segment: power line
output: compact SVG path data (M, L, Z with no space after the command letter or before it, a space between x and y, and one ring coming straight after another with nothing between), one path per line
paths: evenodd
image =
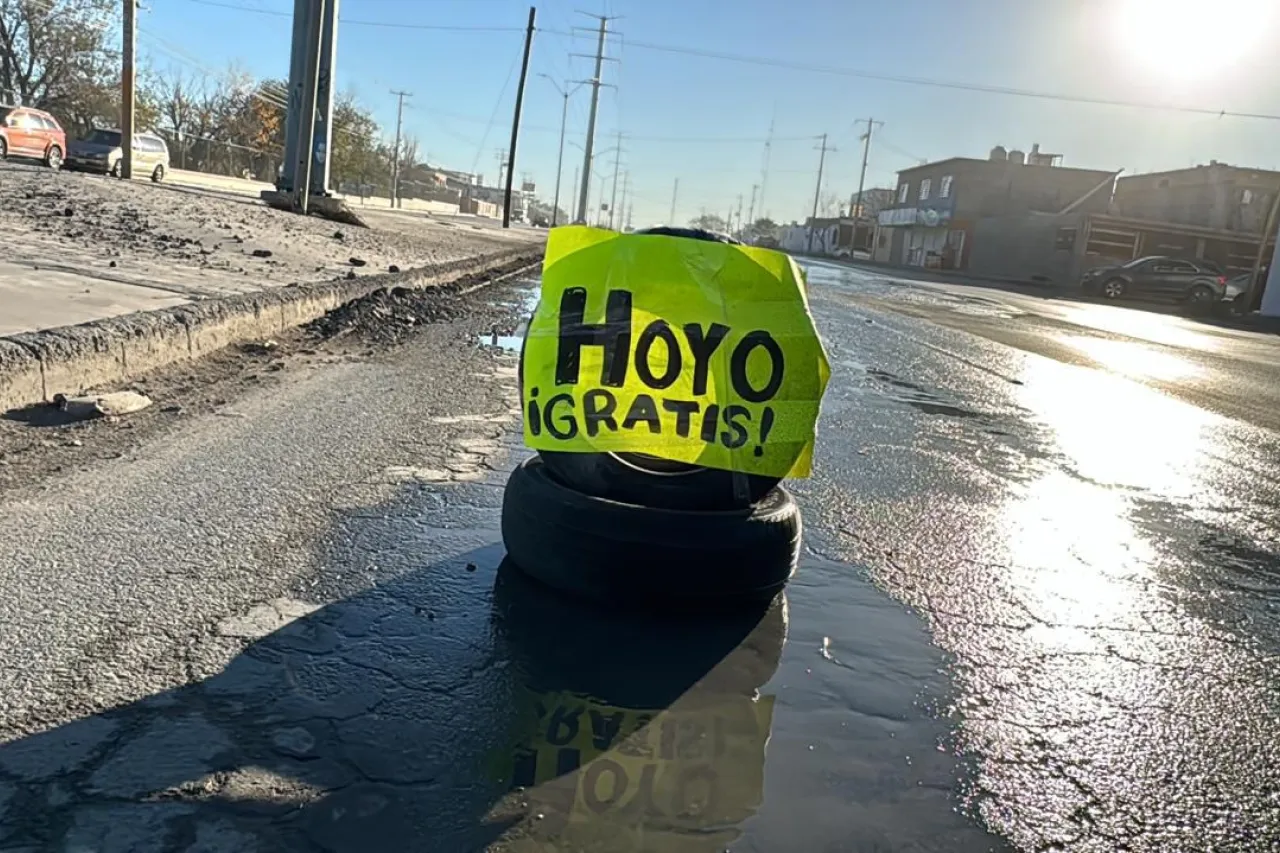
M419 24L391 21L373 21L340 17L338 22L349 25L364 26L397 29L426 30L458 32L524 32L522 27L483 25L463 25ZM274 17L293 18L293 12L265 9L224 2L217 0L185 0L194 4Z
M903 76L785 59L724 52L692 47L628 40L629 46L645 50L686 55L739 63L804 71L911 85L1085 104L1188 113L1224 117L1247 118L1280 121L1280 115L1230 110L1171 103L1162 103L1044 91L940 79ZM418 24L395 21L376 21L341 18L343 24L401 29L490 32L522 32L523 28L515 26ZM291 17L291 13L250 7L213 0L186 0L201 5L279 17ZM574 33L548 28L538 31L573 37Z
M805 71L912 85L1096 105L1125 107L1138 109L1179 112L1226 117L1280 120L1280 115L1237 111L1195 106L1068 94L964 82L886 74L798 61L730 53L632 40L628 44L634 48L708 58L740 63Z

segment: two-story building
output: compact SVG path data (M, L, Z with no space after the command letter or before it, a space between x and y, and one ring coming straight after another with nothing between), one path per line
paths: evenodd
M1106 243L1095 240L1096 249L1116 259L1156 254L1203 259L1217 264L1230 274L1251 271L1260 253L1269 260L1276 227L1274 220L1280 198L1280 172L1234 166L1211 160L1208 165L1124 177L1117 181L1114 198L1108 217L1099 217L1091 225L1091 235L1107 234Z
M990 266L1008 267L1011 256L1025 250L1027 223L1034 225L1037 247L1054 226L1045 218L1107 211L1115 176L1112 171L1061 167L1059 155L1042 154L1036 145L1030 155L996 146L987 159L956 157L900 171L895 204L880 211L873 259L894 264L985 272Z

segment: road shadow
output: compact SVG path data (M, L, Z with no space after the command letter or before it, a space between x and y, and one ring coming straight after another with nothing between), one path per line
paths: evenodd
M90 420L81 413L65 411L59 406L47 403L37 403L0 412L0 419L24 424L33 427L64 427Z
M558 849L720 851L738 835L737 825L759 806L772 702L757 692L777 668L786 632L785 601L713 619L658 619L627 611L605 611L539 587L504 562L500 546L489 545L436 561L318 608L285 598L269 601L218 625L218 636L245 639L244 649L213 677L0 745L0 850L185 851L403 851L542 850L554 838Z

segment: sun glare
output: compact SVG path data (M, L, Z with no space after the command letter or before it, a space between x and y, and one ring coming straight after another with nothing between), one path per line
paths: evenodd
M1237 62L1247 54L1259 48L1276 17L1277 0L1123 0L1116 4L1112 21L1116 49L1144 72L1163 79L1193 81L1211 77Z

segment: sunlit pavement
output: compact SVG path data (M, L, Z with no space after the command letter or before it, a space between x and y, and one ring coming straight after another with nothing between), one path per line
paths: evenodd
M1280 840L1280 678L1280 561L1276 557L1278 441L1270 428L1280 371L1280 347L1273 338L1198 330L1191 321L1114 308L1063 304L1028 316L1026 301L1000 293L910 292L872 276L813 267L810 294L831 352L836 379L826 401L817 479L801 493L829 533L822 553L867 566L878 584L921 611L940 647L952 654L955 700L949 709L961 751L975 759L968 802L987 823L1026 849L1265 850ZM935 304L924 311L891 308L895 299Z
M833 365L813 480L794 484L805 514L807 557L785 597L764 612L691 623L598 611L528 585L503 562L496 529L503 477L520 455L510 414L512 370L422 344L395 367L351 366L344 381L297 387L288 402L175 443L144 480L69 508L75 525L44 529L35 501L1 530L0 565L20 565L39 593L6 617L62 676L0 674L11 687L0 708L23 708L39 685L102 684L92 659L58 660L71 640L39 630L46 619L94 625L116 596L147 600L141 657L125 660L91 631L116 686L54 726L5 717L31 733L0 744L0 849L404 851L408 850L897 851L1267 851L1280 834L1280 566L1275 557L1278 440L1267 425L1279 361L1271 339L1198 330L1187 321L1136 315L1128 334L1111 306L1062 306L1086 323L1031 311L1011 296L930 289L814 266L809 297ZM394 494L371 503L353 491L369 473L325 472L348 446L378 460L379 443L410 448ZM311 555L286 594L230 611L228 586L280 589L282 537ZM129 553L96 597L70 595L106 554ZM208 624L192 631L169 626L167 612L207 608ZM318 533L288 519L302 501L325 519ZM145 689L175 667L179 686Z

